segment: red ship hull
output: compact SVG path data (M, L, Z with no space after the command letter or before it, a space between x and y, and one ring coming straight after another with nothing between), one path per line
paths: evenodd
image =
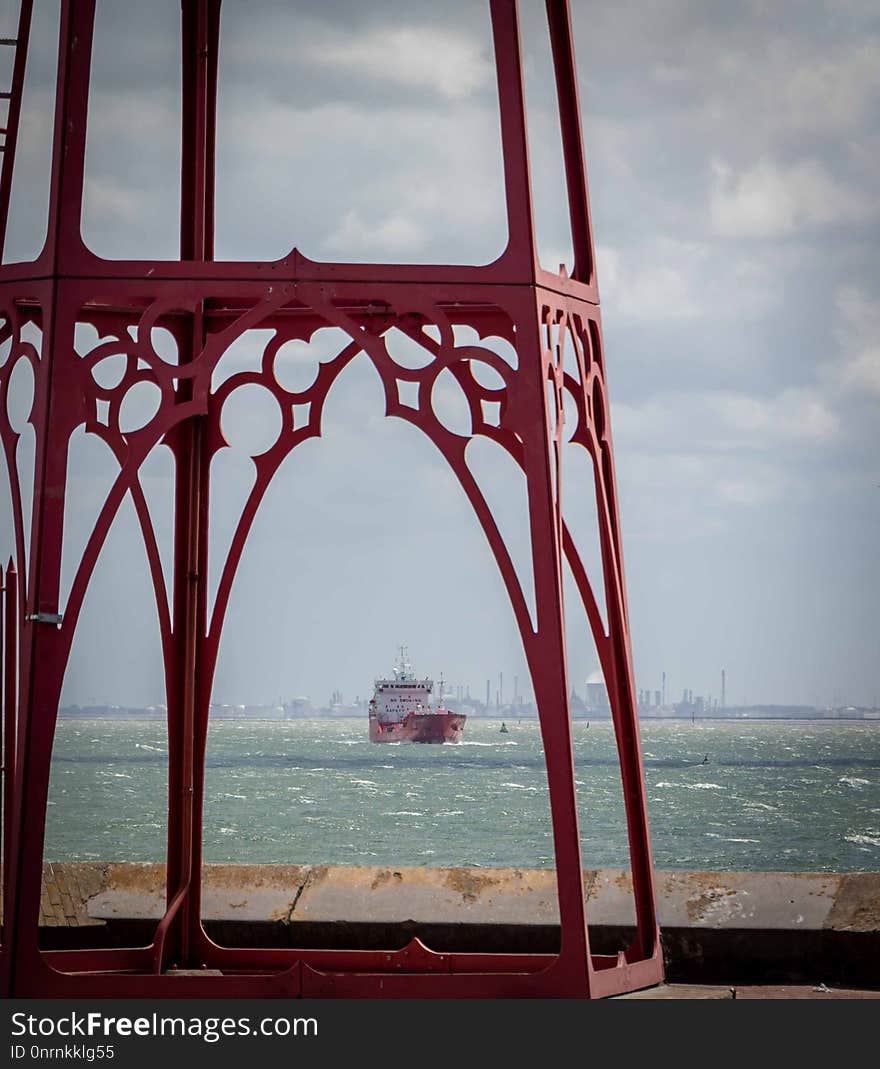
M450 712L440 713L411 713L400 721L381 722L374 715L369 718L369 736L371 742L381 743L400 742L434 743L456 743L460 741L464 725L467 719L466 715Z

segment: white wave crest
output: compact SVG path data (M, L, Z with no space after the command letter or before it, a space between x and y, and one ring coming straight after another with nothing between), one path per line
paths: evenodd
M876 836L860 834L844 835L844 840L859 845L867 845L876 847L880 847L880 836Z
M705 783L699 782L691 784L677 783L666 781L660 781L654 786L657 788L668 788L683 787L689 790L725 790L726 788L721 785L713 783Z

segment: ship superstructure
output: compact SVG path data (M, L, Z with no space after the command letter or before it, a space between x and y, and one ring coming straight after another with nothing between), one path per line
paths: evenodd
M446 710L443 703L442 679L436 704L432 705L434 681L427 678L417 679L409 661L406 647L401 645L397 663L393 670L393 678L376 679L373 697L369 704L369 734L371 742L395 742L404 741L430 743L459 742L467 716Z

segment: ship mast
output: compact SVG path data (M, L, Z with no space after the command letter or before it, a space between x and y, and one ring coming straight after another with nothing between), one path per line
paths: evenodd
M401 644L398 648L398 662L394 669L394 675L397 680L405 680L411 678L411 665L408 659L408 647Z

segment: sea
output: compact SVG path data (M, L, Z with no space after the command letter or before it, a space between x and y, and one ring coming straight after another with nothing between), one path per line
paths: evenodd
M545 759L537 720L510 721L470 719L460 745L370 744L365 719L217 721L210 728L206 765L204 861L225 862L413 866L554 867ZM653 856L656 868L743 871L880 871L880 721L645 721L640 724ZM160 721L60 719L53 754L45 848L45 860L163 861L166 841L167 735ZM584 867L629 867L629 858L613 729L608 721L575 721L572 728Z

